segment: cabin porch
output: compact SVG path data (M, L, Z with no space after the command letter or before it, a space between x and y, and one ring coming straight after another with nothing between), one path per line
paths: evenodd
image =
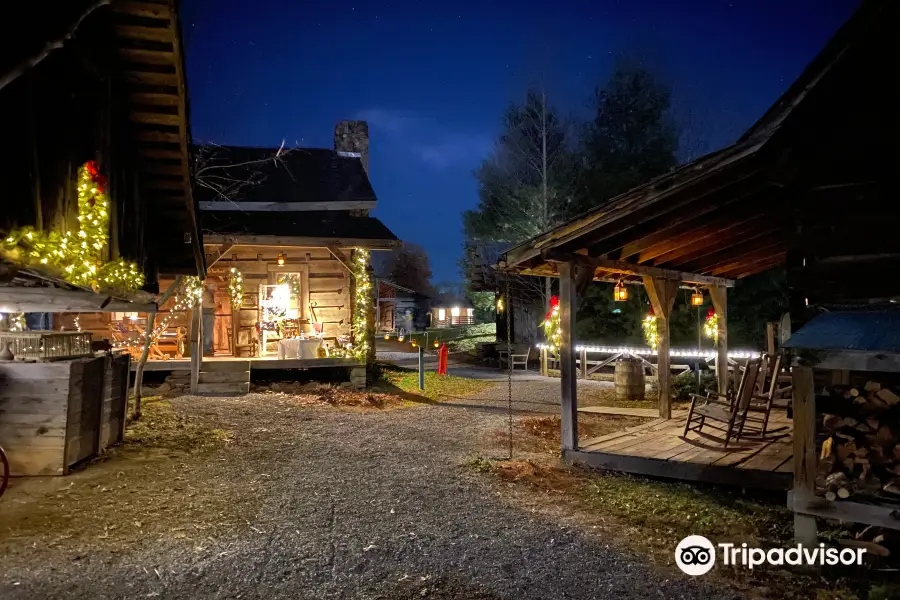
M659 418L637 426L580 442L577 448L565 451L565 458L590 467L663 478L773 490L787 490L791 488L793 469L793 425L784 410L773 411L770 422L770 432L764 439L741 439L724 447L721 439L691 431L683 437L687 410L674 410L671 419ZM599 407L579 407L579 413L606 412L609 408Z

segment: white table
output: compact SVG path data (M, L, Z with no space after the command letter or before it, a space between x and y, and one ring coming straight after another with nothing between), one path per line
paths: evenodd
M278 341L278 359L314 359L319 358L318 350L323 344L322 339L310 339L292 338Z

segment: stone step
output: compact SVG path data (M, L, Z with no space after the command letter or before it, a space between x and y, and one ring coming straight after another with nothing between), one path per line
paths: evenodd
M249 391L250 382L244 382L212 383L200 383L198 386L198 395L246 395Z
M241 383L250 381L250 371L242 371L237 370L233 371L223 371L219 372L215 371L212 372L204 371L199 372L199 381L201 384L206 383Z

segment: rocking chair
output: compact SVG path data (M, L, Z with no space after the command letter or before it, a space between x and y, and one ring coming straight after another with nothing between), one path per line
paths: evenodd
M744 428L752 435L762 438L766 435L770 416L773 408L777 407L776 402L791 393L792 386L783 387L780 383L782 356L780 353L775 359L771 375L767 371L766 366L762 367L758 378L757 393L753 394L746 419L746 424L750 425ZM767 365L771 357L765 354L761 365ZM781 427L772 431L780 431ZM765 387L768 380L768 388Z
M750 359L747 363L737 393L733 399L721 394L713 394L709 397L692 394L692 400L685 426L683 437L690 431L695 431L699 434L704 435L702 429L706 427L725 433L724 447L728 446L730 440L739 438L742 433L760 369L760 359Z

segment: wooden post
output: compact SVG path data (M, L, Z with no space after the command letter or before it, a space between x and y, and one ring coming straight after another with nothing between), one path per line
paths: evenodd
M196 306L192 309L191 346L191 359L190 390L191 394L198 394L200 368L203 352L202 323L202 302L198 302Z
M727 329L727 288L718 286L709 286L709 291L718 319L717 361L716 366L719 393L723 395L727 394L729 373Z
M767 351L770 356L774 355L776 350L775 337L775 322L766 322L766 343Z
M792 497L794 501L809 499L814 496L817 465L815 438L815 402L813 372L812 367L794 366L792 372L793 414L793 450L794 480ZM807 547L813 547L818 543L815 516L794 513L795 541Z
M575 283L575 267L570 263L559 263L560 292L560 317L561 335L559 352L561 383L561 442L563 450L576 450L578 441L577 414L577 383L576 379L574 333L577 301L577 293Z
M543 347L540 350L540 374L545 377L549 377L548 358L548 352L547 348Z
M644 276L643 282L655 314L657 318L658 344L657 353L657 365L659 396L658 403L660 418L671 419L671 377L670 354L670 339L669 322L672 309L678 288L678 281L661 279Z
M587 353L586 349L582 349L579 356L580 362L580 374L582 379L587 379L588 376Z

